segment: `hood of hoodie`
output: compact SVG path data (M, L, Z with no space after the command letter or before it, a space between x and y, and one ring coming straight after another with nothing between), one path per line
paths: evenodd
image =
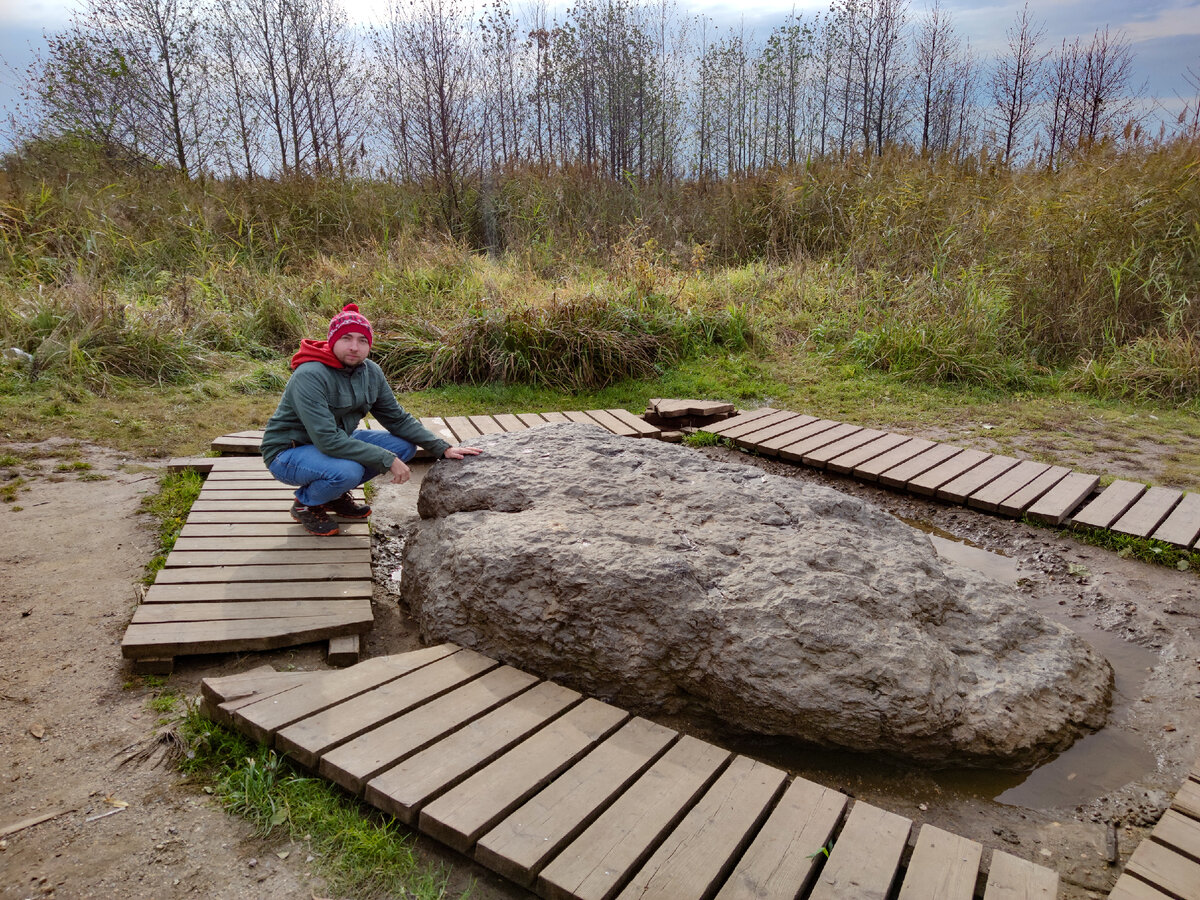
M333 368L340 369L346 368L343 364L333 353L327 340L318 340L302 339L300 348L292 358L290 365L292 371L303 363L313 361L320 362Z

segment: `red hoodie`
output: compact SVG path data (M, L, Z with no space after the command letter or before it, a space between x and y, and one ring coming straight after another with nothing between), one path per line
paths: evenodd
M317 361L334 368L344 368L343 363L336 358L331 349L327 340L318 340L302 339L300 349L292 358L290 366L293 371L304 362Z

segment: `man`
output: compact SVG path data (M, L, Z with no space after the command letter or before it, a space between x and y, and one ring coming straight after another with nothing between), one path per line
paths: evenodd
M370 515L370 507L356 503L349 492L382 472L390 471L393 483L404 484L412 475L406 463L415 454L417 444L441 458L457 460L482 452L478 447L454 447L428 430L400 407L379 365L368 359L373 339L372 326L354 304L348 304L330 321L327 341L303 340L290 365L293 370L277 409L267 424L261 446L264 462L278 481L299 487L290 515L313 535L335 535L339 528L329 515L361 520ZM388 431L376 431L357 428L363 416L369 411Z

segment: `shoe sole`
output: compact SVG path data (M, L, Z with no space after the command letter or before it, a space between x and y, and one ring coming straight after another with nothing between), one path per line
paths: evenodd
M305 531L314 536L333 536L338 534L338 527L334 524L330 531L318 531L307 525L296 516L293 513L292 518L305 529Z
M357 520L364 520L370 517L370 511L360 515L355 515L335 512L330 510L326 510L327 515L335 515L341 518Z

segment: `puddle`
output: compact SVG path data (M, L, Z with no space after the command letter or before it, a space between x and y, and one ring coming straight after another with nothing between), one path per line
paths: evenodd
M792 771L834 787L840 780L848 789L882 793L911 792L915 794L938 793L1032 809L1073 807L1095 800L1155 770L1155 756L1142 739L1125 726L1150 669L1158 662L1154 653L1066 615L1053 599L1033 595L1025 598L1039 612L1073 630L1109 661L1115 673L1115 690L1108 724L1100 731L1076 741L1068 750L1029 773L971 769L924 770L911 768L864 755L841 752L801 749L785 741L746 739L744 752L757 755ZM920 522L907 523L929 534L939 557L973 568L1004 584L1015 585L1021 576L1014 560L971 545Z

